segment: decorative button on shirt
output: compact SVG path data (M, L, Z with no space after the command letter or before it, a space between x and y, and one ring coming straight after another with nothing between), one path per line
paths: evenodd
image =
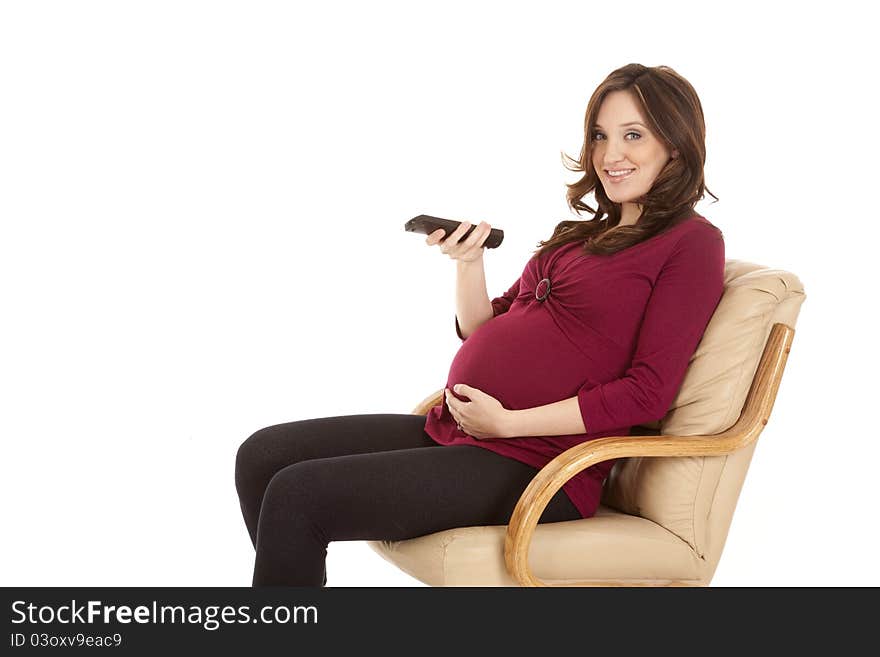
M536 287L535 294L536 298L540 301L543 301L549 296L551 287L551 282L549 278L543 278Z

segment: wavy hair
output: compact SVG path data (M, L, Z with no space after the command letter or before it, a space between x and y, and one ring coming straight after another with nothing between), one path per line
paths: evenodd
M595 216L588 220L563 220L557 224L549 240L541 240L533 257L538 258L545 252L574 241L584 241L583 252L589 254L612 254L653 237L694 214L694 205L708 193L718 201L704 183L705 146L705 122L701 104L692 84L668 66L647 67L633 62L611 72L593 93L588 103L584 123L584 141L577 161L562 152L563 164L568 170L584 172L580 180L567 185L567 204L576 213L587 211ZM643 207L636 224L620 226L621 206L608 198L592 163L593 133L600 107L606 96L613 91L630 91L639 105L651 131L671 149L680 152L659 173L648 192L636 201ZM583 196L593 191L599 208L595 210L583 201Z

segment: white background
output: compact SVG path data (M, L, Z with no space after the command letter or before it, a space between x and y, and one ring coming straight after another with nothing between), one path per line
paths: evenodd
M250 586L254 556L240 513L232 472L238 444L262 426L311 417L380 412L406 413L443 383L459 342L453 330L455 263L402 228L407 218L422 213L489 223L506 231L503 247L485 252L488 292L496 297L517 278L530 254L561 219L577 218L565 205L564 184L578 177L562 167L560 151L578 156L587 99L609 72L629 62L671 66L695 85L708 121L706 182L720 203L707 196L696 208L724 231L728 256L787 270L802 278L807 295L775 409L756 449L713 586L878 585L876 380L875 327L877 209L876 40L860 3L546 2L150 2L4 2L0 7L0 287L1 584L9 586ZM331 586L422 586L359 542L331 543L327 562Z

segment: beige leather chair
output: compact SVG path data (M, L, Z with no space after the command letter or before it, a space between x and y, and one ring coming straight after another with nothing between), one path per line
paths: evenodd
M391 563L423 583L436 586L579 586L708 585L717 567L758 436L769 419L793 339L796 320L805 295L801 282L793 273L728 258L725 271L725 291L693 357L673 406L661 421L633 428L633 436L600 438L569 449L543 467L523 493L507 525L456 528L403 541L368 541L369 545ZM537 524L548 502L569 478L594 463L619 457L604 487L602 502L595 517L571 521ZM419 403L412 412L421 416L444 399L442 388Z

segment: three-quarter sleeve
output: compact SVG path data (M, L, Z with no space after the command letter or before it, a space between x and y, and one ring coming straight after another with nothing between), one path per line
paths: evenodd
M493 317L503 313L507 311L516 297L518 296L520 285L521 275L512 286L502 295L491 300L491 304L493 309ZM463 341L467 339L462 336L456 313L455 318L455 328L457 336Z
M676 243L658 275L645 310L632 363L623 377L598 385L590 383L580 388L577 394L580 409L587 432L592 433L633 426L661 419L667 412L679 390L691 358L722 296L724 285L725 251L722 232L713 226L701 226L697 229L687 231Z

